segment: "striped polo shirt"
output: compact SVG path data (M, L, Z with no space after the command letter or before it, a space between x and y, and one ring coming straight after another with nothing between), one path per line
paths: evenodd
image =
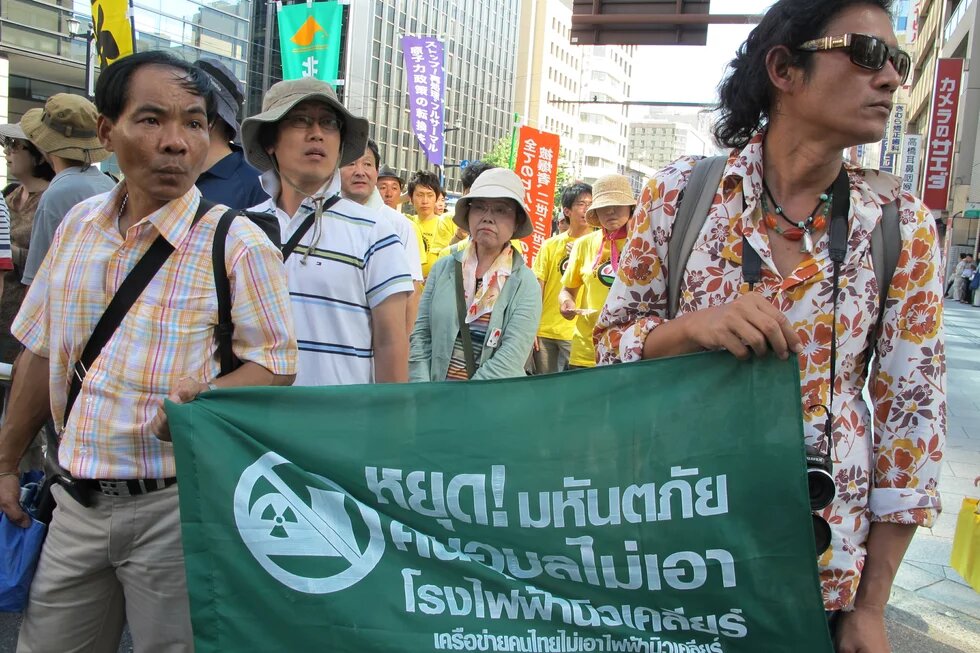
M376 211L347 199L341 199L322 215L318 240L313 242L316 226L310 228L286 263L293 318L299 353L297 376L294 385L312 386L372 383L374 379L374 359L371 311L395 293L414 291L410 268L400 241L389 221L379 218ZM288 215L275 204L280 192L280 183L275 173L269 170L261 176L261 183L272 199L250 209L276 215L279 220L283 242L287 242L315 206L306 199L293 216ZM340 174L335 174L320 193L329 197L340 193Z

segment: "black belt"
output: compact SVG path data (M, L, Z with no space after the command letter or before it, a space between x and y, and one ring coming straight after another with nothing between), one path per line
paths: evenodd
M117 497L125 497L142 495L176 485L177 481L176 477L159 479L76 479L75 483L83 489L88 491L100 493L106 496Z

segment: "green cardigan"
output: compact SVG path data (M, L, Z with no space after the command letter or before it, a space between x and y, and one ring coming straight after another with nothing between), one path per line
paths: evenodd
M500 329L500 338L495 348L484 345L473 380L523 376L526 362L531 351L539 325L542 308L541 288L535 275L525 264L522 256L515 249L512 271L504 284L492 310L487 333ZM445 381L455 341L459 333L456 302L455 263L462 260L463 252L455 247L451 254L439 259L431 268L420 302L418 315L410 340L409 371L410 381Z

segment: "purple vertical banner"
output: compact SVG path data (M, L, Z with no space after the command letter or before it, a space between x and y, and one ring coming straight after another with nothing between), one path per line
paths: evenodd
M445 84L444 61L444 44L435 36L413 36L407 35L402 37L402 44L408 89L411 126L418 141L427 158L433 165L442 166L444 161L444 90Z

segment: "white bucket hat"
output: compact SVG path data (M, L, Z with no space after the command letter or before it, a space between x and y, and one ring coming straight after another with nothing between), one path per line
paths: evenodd
M492 168L479 175L471 187L469 194L457 201L454 218L454 222L459 228L469 231L468 214L470 202L475 199L511 199L517 202L519 209L513 239L525 238L533 233L533 229L529 216L529 212L524 202L525 188L520 178L515 172L502 168Z

